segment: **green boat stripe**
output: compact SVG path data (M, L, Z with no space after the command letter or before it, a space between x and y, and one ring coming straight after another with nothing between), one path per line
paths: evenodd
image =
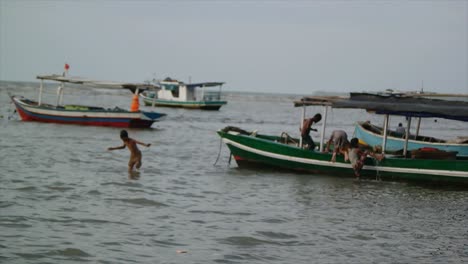
M236 142L226 138L223 138L223 140L226 144L230 144L236 147L244 150L250 152L260 155L272 158L296 162L309 164L322 166L342 168L352 168L351 164L347 164L328 161L323 161L304 158L295 157L279 154L264 151L249 147ZM387 172L409 173L420 174L424 174L440 176L444 175L447 176L468 178L468 172L461 171L441 170L418 169L408 168L381 167L375 166L369 166L367 165L362 168L366 170L371 170Z

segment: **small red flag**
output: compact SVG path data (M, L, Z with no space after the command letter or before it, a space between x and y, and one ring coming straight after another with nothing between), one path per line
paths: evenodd
M64 70L69 70L70 67L69 64L66 63L64 68L66 69Z

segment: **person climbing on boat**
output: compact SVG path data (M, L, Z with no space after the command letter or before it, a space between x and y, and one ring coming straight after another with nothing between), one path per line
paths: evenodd
M142 163L141 161L142 157L141 151L138 149L137 144L139 144L148 147L152 145L150 144L146 144L136 140L128 137L128 133L125 129L120 132L120 137L123 141L123 145L121 146L108 148L109 151L119 149L123 149L127 147L131 153L128 165L128 172L130 173L132 172L135 165L138 170L141 167Z
M362 150L359 146L359 139L357 138L352 138L349 145L348 154L349 160L353 168L355 176L358 178L360 177L360 173L364 165L364 162L367 156L368 155L380 161L384 158L384 154L377 154L373 152L366 150Z
M348 161L348 153L349 141L348 141L346 132L342 130L334 130L331 135L328 141L325 149L324 152L329 152L330 148L330 145L333 141L333 153L331 161L334 162L336 161L336 155L339 153L344 155L345 157L345 161Z
M321 119L322 118L321 114L318 113L314 115L314 117L308 119L304 119L303 122L301 130L301 135L303 143L307 144L307 148L305 149L311 150L315 149L315 144L310 135L311 130L317 132L317 129L313 129L311 125L318 123Z

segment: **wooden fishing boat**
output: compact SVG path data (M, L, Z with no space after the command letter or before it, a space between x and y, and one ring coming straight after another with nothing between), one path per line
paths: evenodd
M322 173L334 175L340 177L353 176L354 172L350 163L344 161L344 157L339 154L335 162L331 162L332 154L323 152L327 113L329 108L347 108L364 109L384 116L388 127L388 118L389 114L406 116L409 120L413 117L428 117L433 116L468 122L468 103L456 103L420 98L413 98L409 100L393 96L385 96L353 93L348 97L306 97L294 104L303 108L301 121L305 118L305 108L310 105L323 105L322 124L320 146L318 150L309 150L303 149L301 140L286 136L274 136L248 132L238 128L230 127L217 131L218 134L229 148L239 167L250 166L267 166L273 168L282 168L311 173ZM407 146L403 155L386 155L384 159L379 161L370 157L366 157L361 173L361 177L386 179L387 180L413 180L426 183L454 183L468 186L468 158L454 156L450 158L440 159L432 157L424 158L409 155ZM385 133L382 144L382 148L385 153L386 140L387 136ZM415 99L418 103L418 107L414 107Z
M63 96L64 83L69 83L100 88L113 89L128 89L135 93L134 98L138 99L138 92L152 87L142 84L108 82L96 81L75 77L66 77L62 75L45 75L36 77L41 80L39 91L39 97L38 101L29 100L23 97L15 96L10 96L16 107L20 117L24 121L33 121L53 123L117 127L140 128L149 128L156 121L166 115L161 113L141 111L136 108L131 111L125 110L117 107L113 108L106 108L94 106L78 105L66 105L62 104ZM42 102L42 95L44 86L43 81L48 80L60 82L56 104L47 104Z
M222 82L207 82L186 84L169 78L167 78L157 84L159 88L156 92L145 92L140 95L143 99L145 105L150 106L173 107L193 109L210 110L218 110L228 102L221 100L221 88L224 83ZM219 91L205 91L205 89L210 87L219 87ZM197 89L201 89L201 93L197 93Z
M410 131L408 143L408 150L416 150L422 148L433 148L450 152L457 152L459 156L468 156L468 137L461 137L450 140L445 140L427 136L419 135L419 128L414 135ZM383 138L383 128L367 122L358 122L355 127L354 133L356 137L360 139L370 146L377 146L381 145ZM387 130L387 142L386 147L387 151L396 151L403 150L404 147L406 134L399 133L394 130Z

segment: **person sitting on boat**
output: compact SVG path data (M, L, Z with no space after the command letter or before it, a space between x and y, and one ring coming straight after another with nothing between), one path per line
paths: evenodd
M348 152L347 150L349 145L349 141L348 141L346 132L342 130L334 130L331 135L327 143L326 147L324 151L328 153L330 149L330 145L333 141L333 153L331 161L334 162L336 161L336 156L339 152L345 156L345 161L349 160L348 156Z
M397 129L396 127L396 131L398 134L405 135L406 133L405 129L402 124L403 123L399 123Z
M321 114L318 113L314 115L314 117L308 119L304 119L303 122L301 131L301 135L303 143L307 144L307 150L311 150L315 149L315 144L310 135L310 131L317 131L317 129L312 129L312 125L317 123L322 119Z
M360 173L364 164L364 162L367 156L368 155L380 161L384 158L384 154L377 154L373 152L366 150L362 150L359 146L359 139L357 138L352 138L349 145L348 154L349 160L353 168L356 177L360 177Z

